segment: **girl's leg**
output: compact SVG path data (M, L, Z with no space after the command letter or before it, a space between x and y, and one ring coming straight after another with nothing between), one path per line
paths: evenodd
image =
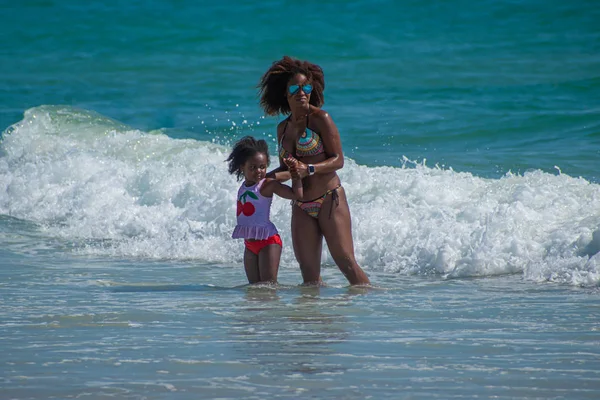
M331 255L340 270L348 280L351 285L369 284L370 282L367 276L355 260L353 241L351 227L351 216L344 189L341 187L336 190L339 197L339 204L336 204L333 195L328 196L323 203L319 216L319 223ZM333 208L330 216L330 209L333 203Z
M259 251L258 259L259 281L262 282L266 282L277 283L278 270L282 251L282 247L278 244L270 244Z
M245 247L244 256L244 264L246 275L250 284L256 283L260 281L259 266L259 257L255 254L246 248Z
M310 216L295 205L292 208L292 216L291 229L294 252L300 267L304 283L313 285L322 283L320 275L321 265L322 240L323 236L319 227L318 220Z

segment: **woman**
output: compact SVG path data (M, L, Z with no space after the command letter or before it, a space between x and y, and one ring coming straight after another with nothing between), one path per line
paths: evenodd
M305 284L320 284L322 241L324 236L330 252L338 267L352 285L369 284L369 279L355 260L349 208L344 189L336 172L344 166L344 160L339 132L330 115L320 108L324 102L323 92L325 87L323 70L317 65L285 56L281 60L274 62L261 79L259 85L261 105L267 115L290 115L277 126L277 135L280 166L268 174L279 179L288 178L286 162L294 161L303 183L304 196L302 201L293 201L291 227L294 252L300 267Z

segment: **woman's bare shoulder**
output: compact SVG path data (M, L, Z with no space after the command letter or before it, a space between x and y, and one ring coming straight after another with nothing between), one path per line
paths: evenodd
M313 108L315 109L311 110L310 118L317 127L321 128L325 128L329 127L333 124L333 120L328 112L322 109L318 108Z
M323 109L315 107L313 109L312 107L309 116L312 119L322 120L325 119L330 118L329 113Z
M277 132L278 138L282 134L285 128L288 119L287 117L285 118L277 124Z

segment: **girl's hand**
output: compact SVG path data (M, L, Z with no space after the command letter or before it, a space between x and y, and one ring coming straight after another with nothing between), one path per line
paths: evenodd
M299 175L301 180L302 179L308 176L308 168L307 164L304 163L299 161L295 158L291 156L283 160L287 167L290 172L291 173L292 173L292 169L295 169Z
M287 166L293 180L301 180L300 175L297 168L298 162L299 161L294 158L291 158L291 157L284 160Z
M288 157L282 160L286 165L289 169L290 168L298 163L298 160L291 156Z

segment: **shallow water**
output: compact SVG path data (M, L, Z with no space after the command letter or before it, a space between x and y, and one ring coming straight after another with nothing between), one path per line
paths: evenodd
M401 278L394 274L374 273L371 278L378 286L371 288L348 288L334 267L324 269L326 288L295 286L300 277L295 271L284 271L279 287L247 287L241 269L186 263L91 259L48 260L34 264L25 257L15 257L20 270L3 271L3 302L0 332L4 349L2 383L5 398L69 398L73 397L162 398L364 398L596 398L599 392L600 312L597 289L534 284L513 276L475 279Z

